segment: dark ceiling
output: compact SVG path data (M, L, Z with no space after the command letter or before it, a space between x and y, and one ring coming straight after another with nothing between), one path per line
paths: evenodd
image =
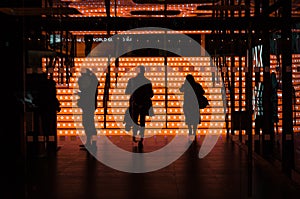
M172 29L178 31L194 31L196 34L202 31L208 30L210 32L216 30L244 30L248 29L250 25L254 29L266 28L271 30L276 29L282 29L289 21L295 30L300 19L300 0L292 0L291 11L291 19L287 22L282 16L285 10L281 8L288 2L285 0L269 0L270 5L266 8L268 15L261 16L264 5L255 3L261 1L255 0L237 0L233 1L227 0L52 0L52 3L42 3L40 8L33 8L29 6L25 8L5 7L0 8L0 12L11 15L29 17L31 26L38 26L43 29L52 30L66 30L70 31L74 34L99 34L111 31L118 31L127 30L139 27L162 27ZM31 3L32 0L26 1Z

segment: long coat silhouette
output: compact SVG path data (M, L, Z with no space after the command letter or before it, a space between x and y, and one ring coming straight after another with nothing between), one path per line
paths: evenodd
M152 116L153 115L152 102L151 98L155 95L154 94L151 81L144 76L145 70L144 66L139 66L139 71L138 75L130 79L129 80L126 88L125 93L130 95L129 106L129 114L133 122L133 141L135 141L135 135L136 137L138 131L140 132L141 140L142 141L143 141L145 126L146 115ZM139 142L139 145L142 146L142 142Z
M185 117L185 122L188 126L189 130L189 135L196 134L197 125L201 123L200 117L200 113L197 95L203 95L205 92L203 88L199 83L195 81L194 77L190 74L188 74L184 82L180 88L179 90L184 93L184 98L183 109Z
M95 147L95 143L92 142L92 136L97 134L97 133L94 122L94 113L97 108L97 103L98 87L99 83L97 78L95 74L90 70L86 68L86 71L81 73L83 74L79 77L78 82L80 92L78 93L80 97L78 101L78 105L82 110L82 124L85 130L86 138L87 136L86 144L85 144L87 148L93 146L91 147Z

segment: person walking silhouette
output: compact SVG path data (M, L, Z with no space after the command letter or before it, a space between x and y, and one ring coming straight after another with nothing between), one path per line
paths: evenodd
M86 138L85 148L88 149L95 149L96 147L96 143L92 141L92 137L93 135L97 135L97 133L94 122L94 113L97 108L97 102L98 88L99 82L96 76L91 70L87 69L83 69L83 70L80 77L79 76L78 83L80 92L77 94L81 97L78 100L78 105L82 110L82 124L85 130Z
M184 110L185 119L185 123L188 125L189 135L190 140L194 140L196 135L197 127L201 122L199 106L198 102L197 95L204 95L205 93L204 89L203 88L200 83L196 82L193 75L189 74L188 74L185 79L184 83L182 85L179 90L184 93L183 112Z
M152 116L154 115L153 111L152 102L151 98L155 95L154 94L151 81L145 77L145 67L141 65L138 66L139 72L136 76L129 79L126 87L125 94L130 95L129 104L129 114L132 120L133 142L137 142L136 138L138 131L141 138L138 142L138 147L143 148L144 133L145 129L146 116Z

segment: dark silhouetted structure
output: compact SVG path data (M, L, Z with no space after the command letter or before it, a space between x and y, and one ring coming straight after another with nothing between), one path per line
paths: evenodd
M60 110L60 103L56 96L57 92L56 91L56 82L52 79L48 79L47 74L43 74L33 74L28 76L27 85L27 92L32 98L32 103L31 110L27 111L33 111L34 115L34 134L40 136L44 137L46 143L45 147L43 142L40 143L40 147L37 148L35 153L42 156L44 152L42 150L46 149L48 154L54 154L57 150L57 114Z

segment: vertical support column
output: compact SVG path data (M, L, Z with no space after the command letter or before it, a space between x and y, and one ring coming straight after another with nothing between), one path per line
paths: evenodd
M233 56L231 56L231 69L230 67L231 71L231 78L230 82L231 80L230 95L230 101L231 105L230 103L231 115L231 135L234 135L233 117L233 116L235 112L235 57Z
M19 46L15 49L19 49L17 53L18 55L19 53L20 57L17 61L15 66L17 71L16 71L10 74L15 74L16 78L15 82L20 82L20 85L16 85L17 90L20 89L20 92L23 99L25 99L26 91L26 68L26 60L24 40L24 31L25 23L23 18L20 27L19 25L20 28L18 32L17 41L17 46ZM25 125L26 117L26 107L23 103L22 106L22 112L18 112L18 110L16 110L19 115L20 119L19 124L20 124L19 133L20 137L19 138L21 145L21 153L20 153L23 158L27 159L26 153L27 155L26 133L25 135L26 127L26 123ZM15 55L12 53L11 55L13 59L15 59ZM19 43L22 47L20 48Z
M269 35L269 31L265 29L263 35L264 33L263 40L264 40L263 45L262 62L263 60L263 84L264 84L262 100L263 104L263 121L262 142L262 148L263 156L266 157L270 156L272 152L272 141L274 137L274 128L273 130L271 119L272 115L271 92L270 67L270 54Z
M230 75L231 79L230 80L230 85L231 85L229 89L230 89L230 105L231 123L231 135L234 135L234 124L233 120L235 116L234 117L235 111L235 69L236 71L235 63L235 59L234 55L231 55L230 66L231 66L230 69L231 74ZM232 41L231 48L231 52L234 53L235 51L235 47L233 42ZM231 38L234 38L234 30L230 30L230 34ZM230 16L232 18L234 18L234 11L231 11ZM236 3L234 1L230 1L230 5L232 6Z
M253 64L255 68L254 70L255 72L255 98L254 96L255 104L255 110L256 108L255 115L255 134L254 149L257 154L261 154L261 138L260 133L262 126L262 121L263 117L262 110L262 92L263 86L261 82L260 81L260 69L262 65L261 60L261 56L260 58L261 52L261 47L257 46L252 49L252 53L253 59L255 62L251 64Z
M110 18L111 20L110 13L111 15L110 10L110 0L106 0L104 1L105 3L105 9L107 20L106 27L107 35L110 35L110 31L112 27L110 25L110 20L111 22ZM114 22L113 24L115 24Z
M223 76L224 82L223 93L225 100L224 113L226 113L225 115L226 131L226 135L228 138L230 130L229 127L229 116L230 114L228 112L228 108L227 93L227 89L231 87L231 85L229 79L228 67L226 61L227 61L226 59L226 55L223 55L223 61L222 66L225 67L226 71Z
M294 143L293 122L292 95L293 90L292 79L292 36L291 27L289 23L291 19L291 0L286 0L283 5L283 14L282 19L283 24L282 29L282 39L283 43L282 48L282 106L284 107L282 116L283 120L282 141L282 168L283 172L289 176L291 176L291 171L294 167Z
M206 52L205 47L205 34L201 34L200 37L200 44L202 48L199 50L201 50L200 54L201 56L205 56Z
M8 175L1 175L3 176L2 180L9 184L14 184L21 187L16 191L15 187L9 186L2 190L1 194L5 195L9 195L14 198L22 198L26 197L26 179L20 178L20 176L26 176L27 145L26 140L26 127L25 104L21 102L23 101L25 96L25 56L24 33L24 18L7 15L1 15L0 18L2 23L2 27L6 27L0 33L1 65L2 63L1 71L4 76L9 78L1 78L3 92L2 103L9 111L5 111L5 118L3 123L2 121L1 129L2 135L1 137L3 148L8 150L2 150L2 158L9 164L3 164L2 168ZM17 182L16 179L20 179Z
M261 47L257 48L257 50L253 49L253 58L255 61L255 63L253 63L255 66L255 89L256 87L255 105L257 109L258 113L256 111L255 120L255 134L256 138L254 142L254 149L257 154L260 154L261 152L261 139L260 134L261 126L262 122L261 122L263 115L262 117L262 113L261 103L258 107L258 99L260 104L261 100L261 98L257 96L258 94L257 92L261 93L260 92L260 85L261 87L260 80L260 67L262 66L260 57L261 49L262 51ZM254 4L255 12L254 10L255 17L259 17L260 13L261 6L260 4L260 0L255 0L255 6ZM254 30L256 35L260 33L258 29L256 29Z
M248 48L246 56L247 57L246 62L246 66L245 74L246 78L245 82L246 82L245 88L246 92L246 105L245 103L246 109L246 135L248 139L247 143L248 151L248 182L248 196L251 197L252 195L252 169L253 171L252 164L253 143L252 134L252 118L253 114L252 97L253 96L252 89L252 84L253 64L252 59L253 61L252 52L252 29L251 24L250 24L247 31L247 37L248 35L247 44L247 48ZM246 17L250 19L250 0L246 0L245 4L248 7L246 11Z
M167 51L164 50L164 67L165 65L164 69L165 85L165 111L166 115L165 122L165 127L167 130L168 126L168 70L167 72L168 68L168 63L167 58L168 60ZM166 30L164 33L164 49L168 49L166 48L167 44L167 35L168 37Z
M248 138L247 144L248 150L248 196L252 196L252 147L252 118L253 109L252 104L252 95L253 97L252 90L252 76L253 70L252 57L252 53L251 46L252 48L251 37L251 29L249 26L248 35L248 49L247 54L246 69L247 67L246 74L246 86L245 84L246 90L246 135Z
M242 54L240 51L239 55L238 66L239 73L238 71L239 81L239 91L238 96L239 94L238 108L240 116L239 119L239 140L242 144L242 132L243 128L242 121L243 123L242 118L242 96L243 90L242 83L243 85L242 79L243 75L242 74ZM240 42L242 42L241 40Z
M65 49L66 55L65 54L65 59L66 75L65 73L66 77L66 83L68 86L70 79L70 73L69 75L70 64L71 62L70 63L69 43L69 31L66 31L66 36L65 43L66 41L65 47L66 45Z
M77 51L78 50L77 43L77 36L75 35L73 36L74 44L74 58L78 56ZM74 64L74 66L75 66L75 65Z
M273 124L271 120L272 114L271 93L270 67L270 34L267 25L265 25L263 30L262 31L262 36L263 46L262 52L263 74L263 82L264 86L263 93L263 121L262 142L262 149L263 155L264 157L268 157L272 155L272 147L274 136L274 129L272 126ZM265 18L268 18L268 14L267 12L269 5L269 0L263 0L262 5L263 14Z
M109 92L111 81L110 83L111 73L110 75L111 71L111 68L110 63L111 55L108 56L107 69L105 82L104 91L103 99L104 115L104 129L106 129L107 125L106 126L107 121L108 107L109 96Z
M63 37L64 31L60 31L60 42L61 40L60 46L60 50L59 48L60 54L60 58L61 60L60 59L59 74L59 80L62 85L64 82L64 64L63 49Z
M167 63L168 65L167 58L168 58L167 55L166 50L164 53L164 62L165 70L164 68L165 74L165 108L166 114L165 123L165 127L168 128L168 73L167 69L168 71L168 67Z

